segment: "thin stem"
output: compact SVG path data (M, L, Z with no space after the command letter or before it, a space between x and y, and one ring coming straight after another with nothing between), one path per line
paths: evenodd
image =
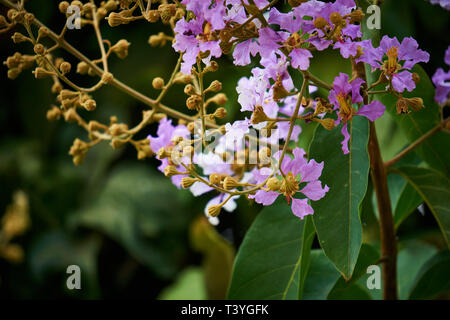
M297 119L298 114L305 89L308 83L308 78L304 77L301 89L299 94L298 94L296 107L291 117L290 121L290 125L287 137L281 154L279 159L278 168L280 171L283 177L285 176L284 172L281 169L281 165L289 144L295 122Z
M92 9L93 21L93 25L96 35L101 52L102 62L104 70L107 74L108 70L108 66L107 57L102 38L100 30L99 23L96 12L95 5L93 0L91 0L92 5L93 5Z
M449 120L442 122L430 130L398 154L392 159L384 163L384 167L388 168L392 166L412 151L416 148L427 139L432 136L436 133L440 131L444 126L445 128L445 123Z

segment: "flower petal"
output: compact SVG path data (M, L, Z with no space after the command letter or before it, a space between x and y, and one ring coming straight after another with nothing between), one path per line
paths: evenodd
M291 207L292 211L295 215L301 219L302 219L307 215L312 215L314 212L313 208L308 204L308 200L306 199L297 199L293 198Z

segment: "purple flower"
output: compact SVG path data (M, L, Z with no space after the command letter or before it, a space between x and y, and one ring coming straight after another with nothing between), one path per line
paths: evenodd
M341 132L345 138L342 142L342 149L345 155L349 153L348 144L350 136L347 127L347 121L351 121L353 116L356 115L364 116L372 122L383 115L386 107L380 102L376 100L373 101L367 105L364 105L357 110L354 109L353 105L362 103L363 99L360 93L360 87L364 82L362 79L358 78L349 83L349 78L347 74L341 73L338 77L336 77L333 83L333 88L329 94L329 101L334 106L334 110L338 110L338 118L337 123L344 122Z
M183 18L177 22L174 30L176 34L173 48L177 51L184 53L183 58L183 62L181 66L181 72L185 74L191 74L191 68L196 62L197 57L200 52L205 52L209 51L210 55L202 60L207 64L212 57L220 57L222 53L219 43L215 38L214 31L222 29L225 27L224 17L226 16L226 8L222 1L211 1L183 0L182 3L186 5L186 8L195 14L195 18L187 21Z
M450 93L450 71L446 72L441 68L439 68L432 77L432 81L436 87L435 99L438 103L443 104L446 102ZM450 66L450 45L446 51L444 60L446 64Z
M293 152L294 158L284 157L281 166L281 170L285 175L281 182L281 186L278 191L270 191L260 190L249 198L254 198L256 202L266 206L272 204L281 193L286 197L288 204L291 203L292 212L298 217L302 219L306 216L314 213L313 208L309 205L308 200L313 201L321 200L330 189L326 184L323 188L322 183L318 180L322 172L324 163L318 163L314 160L307 160L305 157L305 151L300 148L296 148ZM256 169L252 172L258 184L264 181L271 175L272 170L268 168L263 168L258 170ZM304 195L304 198L294 198L294 195Z
M359 62L362 61L371 65L373 70L378 69L382 70L394 90L401 93L405 90L412 91L416 86L413 80L412 74L409 70L416 64L420 62L428 62L429 58L429 54L425 51L418 49L417 41L410 37L404 38L401 43L395 38L390 38L386 35L382 39L378 48L373 48L372 44L368 41L362 41L359 45L363 48L363 53L360 58L355 61Z
M309 63L310 65L309 59L313 57L310 51L305 49L300 49L294 48L289 55L291 58L291 64L295 69L299 68L301 70L307 70L309 67Z

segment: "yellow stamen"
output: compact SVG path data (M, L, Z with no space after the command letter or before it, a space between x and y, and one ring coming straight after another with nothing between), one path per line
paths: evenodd
M397 59L398 55L398 47L391 47L387 52L388 61L387 64L387 69L388 73L393 73L396 71L398 63Z
M346 96L342 94L337 94L336 97L339 103L340 107L340 112L341 117L346 119L351 117L353 112L353 109L349 104Z

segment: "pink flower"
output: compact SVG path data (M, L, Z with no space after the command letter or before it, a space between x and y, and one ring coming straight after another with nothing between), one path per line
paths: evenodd
M354 109L353 105L362 103L363 99L360 93L360 87L364 82L362 79L358 78L349 83L349 78L347 74L342 73L337 77L336 77L333 83L333 88L329 94L329 102L334 105L334 109L338 111L338 118L337 123L344 122L341 132L345 138L342 142L342 149L345 155L349 153L348 144L350 136L347 127L347 121L351 120L354 115L364 116L371 121L374 121L383 115L386 107L380 102L376 100L373 101L367 105L364 105L357 110Z
M271 205L281 193L286 197L288 204L291 203L291 207L293 214L302 219L306 216L314 213L313 208L309 205L308 200L313 201L317 201L324 197L329 190L329 188L326 184L323 188L321 181L318 180L322 172L324 163L318 163L314 160L307 160L305 157L305 151L300 148L296 148L293 152L294 158L284 157L282 162L281 169L285 176L282 181L279 191L269 191L261 190L257 191L255 195L249 197L255 199L256 202L265 205L263 206ZM252 172L257 183L261 183L271 174L272 170L268 168L263 168L258 170L256 169ZM303 195L305 198L297 198L293 195Z

